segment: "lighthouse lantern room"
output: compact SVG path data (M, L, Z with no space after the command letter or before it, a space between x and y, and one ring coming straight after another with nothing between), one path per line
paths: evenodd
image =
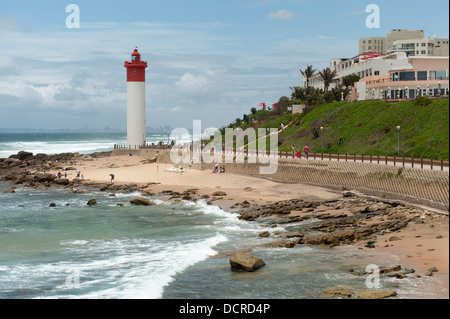
M127 70L127 143L129 147L134 148L144 145L146 141L145 132L146 123L145 122L145 69L148 67L147 62L141 60L140 54L136 48L132 54L131 58L131 62L125 61L124 66Z

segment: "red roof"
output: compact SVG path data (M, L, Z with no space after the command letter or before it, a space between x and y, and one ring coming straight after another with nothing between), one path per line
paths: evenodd
M140 56L139 52L138 52L137 48L133 50L135 51L132 53L132 56Z

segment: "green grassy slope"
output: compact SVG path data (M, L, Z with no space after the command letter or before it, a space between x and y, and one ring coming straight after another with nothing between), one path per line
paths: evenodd
M414 105L413 101L405 101L390 103L382 101L367 101L350 103L346 102L335 102L317 106L303 116L299 117L295 124L288 128L278 136L281 143L279 150L288 151L294 143L298 149L307 144L310 148L310 152L322 152L320 131L319 127L323 126L324 153L336 153L386 155L397 155L397 126L401 126L400 135L400 156L449 160L449 99L439 99L426 106ZM268 119L264 126L284 121L285 126L288 118L276 118ZM314 129L320 134L314 134ZM291 114L289 119L294 118Z

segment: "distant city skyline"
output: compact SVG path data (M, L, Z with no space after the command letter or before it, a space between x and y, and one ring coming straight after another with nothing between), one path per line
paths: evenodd
M402 0L394 1L361 2L356 0L324 1L300 0L185 1L179 0L135 0L132 7L126 1L18 1L0 3L0 128L55 129L108 128L126 130L126 72L122 62L130 60L134 47L138 47L143 59L148 62L146 96L146 121L148 127L192 127L192 120L200 119L205 127L221 127L248 113L262 101L271 106L282 96L290 96L290 87L302 85L300 70L311 64L319 70L328 66L330 57L351 57L357 55L359 38L384 36L393 29L424 30L426 37L448 37L448 1L431 0L426 3ZM369 28L365 25L368 14L365 9L372 2L380 8L380 28ZM70 14L65 9L69 3L76 4L80 11L78 28L67 28L66 21Z

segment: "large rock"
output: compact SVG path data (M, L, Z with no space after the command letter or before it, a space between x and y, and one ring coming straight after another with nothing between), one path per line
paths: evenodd
M371 290L367 291L359 292L358 295L359 298L368 299L381 299L386 298L393 297L397 295L397 292L393 290Z
M35 182L41 182L39 183L46 182L53 182L56 178L57 177L52 174L39 174L35 175L34 178L33 178Z
M213 193L212 196L226 196L227 194L225 192L221 191L217 191Z
M130 199L130 203L134 205L140 205L149 206L154 205L156 204L147 199L143 198L136 198L131 200Z
M15 155L11 155L10 158L16 158L20 160L24 160L28 159L33 158L33 153L24 151L20 151Z
M61 178L63 179L56 179L54 180L55 184L62 185L68 185L70 184L70 180L65 178Z
M322 294L321 296L327 298L334 297L341 298L345 297L346 298L352 297L352 296L354 293L353 289L349 288L351 287L336 286L334 287L330 287L326 289L325 290Z
M249 272L252 272L264 266L265 266L265 262L263 260L259 258L246 253L240 252L236 252L235 256L231 257L229 260L231 267L236 270L241 270Z

